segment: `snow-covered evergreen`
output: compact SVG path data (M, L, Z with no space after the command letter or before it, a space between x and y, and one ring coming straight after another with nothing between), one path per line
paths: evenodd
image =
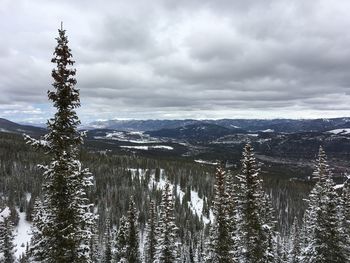
M252 146L248 143L244 148L242 163L242 172L237 176L238 182L238 198L237 209L238 213L237 217L238 221L238 233L240 242L239 261L247 263L274 262L275 258L274 244L273 221L271 207L267 198L262 189L262 181L259 176L259 172L254 155Z
M75 88L76 81L74 77L76 72L72 67L74 63L71 52L68 46L68 40L63 29L59 29L58 45L55 49L53 61L57 66L52 72L54 90L48 92L48 96L57 110L53 118L47 122L48 133L40 141L26 136L27 142L36 147L42 148L51 158L51 162L47 165L40 165L44 172L43 197L38 201L35 212L34 229L34 237L32 243L32 249L33 261L40 262L92 262L90 256L90 241L94 224L94 217L86 195L89 188L92 184L92 177L87 169L83 169L78 158L80 146L83 142L83 138L77 128L80 122L75 111L80 105L79 90Z
M230 227L234 221L234 218L229 218L229 197L226 191L226 184L225 179L226 173L222 167L218 167L215 175L216 179L214 190L215 195L214 198L213 209L215 217L214 222L212 222L210 232L210 243L208 247L208 256L207 261L215 263L226 262L237 262L232 251L234 247L232 242L231 229Z
M293 224L290 231L290 242L288 254L289 255L288 262L291 263L301 263L300 257L301 255L301 242L299 226L297 218L294 218Z
M15 261L15 255L14 257L15 250L15 246L13 242L14 240L13 229L13 225L11 221L10 222L10 217L9 208L7 207L1 211L0 212L0 262L7 263L14 263Z
M150 202L150 207L148 215L149 216L147 226L146 232L147 234L145 246L144 261L147 263L153 263L156 258L157 236L158 238L157 225L157 213L154 200Z
M177 228L175 224L174 211L174 198L171 187L167 182L163 190L160 211L159 225L158 228L159 238L157 243L156 258L155 262L160 263L171 263L178 262L179 255L178 252L179 244L177 238Z
M117 263L126 263L127 261L127 256L128 236L129 236L128 229L128 221L126 217L122 216L120 220L118 230L117 230L115 243L112 262Z
M342 214L341 221L341 229L343 241L343 245L345 257L350 260L350 180L349 175L342 189L341 202L341 216Z
M331 262L338 263L347 261L342 245L341 234L340 209L339 205L340 203L339 197L334 188L334 183L327 162L325 153L320 146L316 168L314 174L317 181L309 196L307 209L304 224L304 233L305 237L301 260L302 262L311 263L322 263Z
M111 263L113 254L112 255L113 241L112 228L111 223L109 218L107 218L105 224L106 230L104 234L104 252L102 258L102 262L105 263Z
M128 232L127 245L127 262L141 263L139 248L139 233L138 218L138 214L136 210L135 205L133 198L134 197L131 197L129 203L129 208L127 216L128 225L128 229L127 234Z

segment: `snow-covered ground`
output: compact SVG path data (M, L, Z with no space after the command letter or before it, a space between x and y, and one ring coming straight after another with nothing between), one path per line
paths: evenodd
M197 162L195 163L205 164L214 165L218 165L218 163L216 162L212 162L204 160L198 159L193 161Z
M119 146L122 148L132 149L143 150L162 149L167 150L173 150L174 148L170 146L162 145L153 145L151 146Z
M265 129L267 130L263 130L260 132L269 133L274 132L274 130L272 129Z
M15 254L16 258L18 258L24 253L26 249L26 245L29 244L31 237L31 223L27 222L25 218L26 215L25 212L19 212L19 210L17 210L19 215L19 221L18 225L14 230L15 235L14 242L15 246L16 244L16 250Z
M196 213L198 217L203 219L203 223L207 224L213 221L214 217L213 213L210 209L209 218L203 215L204 200L198 196L198 192L191 190L191 199L188 203L188 206L195 215ZM149 190L154 188L160 190L164 189L167 182L169 183L171 190L175 186L168 181L164 169L160 169L160 176L159 181L155 181L155 170L150 170L150 175ZM144 177L148 170L141 169L129 168L129 170L134 181L138 171L139 178ZM185 192L181 190L180 186L176 184L176 194L181 203L185 193Z
M132 132L118 131L115 131L111 132L106 132L105 136L94 136L94 139L102 139L115 140L123 142L128 142L142 144L153 143L157 143L161 142L160 140L149 136L149 135L142 132L130 131Z
M17 210L19 217L19 221L18 225L14 228L14 240L13 242L15 246L15 257L18 258L24 253L26 249L26 245L30 242L31 236L31 223L27 222L25 218L26 215L25 212L19 212L19 208ZM10 209L7 207L0 212L0 222L5 218L10 216Z
M342 135L346 134L350 134L350 128L343 128L341 129L336 129L328 131L327 132L327 133L338 134L344 134Z

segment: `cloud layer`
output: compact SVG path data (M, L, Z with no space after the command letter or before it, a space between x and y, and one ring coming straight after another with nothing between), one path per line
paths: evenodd
M0 4L1 35L3 40L0 44L0 116L15 120L30 121L43 121L53 112L46 99L46 91L51 88L50 72L53 66L50 62L60 21L64 21L76 64L78 85L81 91L82 106L79 113L84 122L97 119L126 118L250 118L291 118L350 116L350 32L350 16L346 13L350 8L350 2L345 0L333 1L274 0L264 1L240 0L236 1L224 0L211 1L207 0L149 1L104 1L100 4L95 1L86 0L54 2L50 1L4 0Z

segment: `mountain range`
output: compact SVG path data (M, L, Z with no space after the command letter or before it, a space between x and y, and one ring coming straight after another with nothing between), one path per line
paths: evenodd
M283 132L287 133L300 132L323 132L329 130L345 128L350 128L350 117L344 117L342 118L318 119L229 119L207 120L196 120L192 119L178 120L113 120L92 122L84 127L87 129L111 129L127 131L154 131L164 129L174 129L191 125L212 124L224 127L230 129L235 129L239 128L246 131L253 132L269 130L273 130L275 132Z

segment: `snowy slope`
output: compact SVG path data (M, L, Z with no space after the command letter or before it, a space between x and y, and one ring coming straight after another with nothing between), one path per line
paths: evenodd
M165 186L167 182L169 183L171 189L176 188L176 194L181 203L185 193L185 192L181 190L180 186L178 185L175 186L169 182L168 182L164 169L160 169L160 177L159 181L155 181L155 170L150 170L150 176L149 189L154 189L162 190ZM210 211L209 219L203 215L204 200L198 196L198 192L191 190L191 199L187 205L191 210L193 214L197 214L198 217L203 219L204 224L209 224L215 218L211 210ZM138 172L139 178L144 177L148 170L140 169L130 168L128 169L131 173L133 180L135 180Z
M328 131L327 132L327 133L338 134L344 134L342 135L346 134L350 134L350 128L343 128L341 129L336 129Z
M19 215L19 222L18 226L14 229L15 236L14 241L15 246L16 244L16 250L15 255L17 259L18 257L24 253L26 249L26 245L30 242L31 236L31 223L27 222L25 218L25 212L19 212L19 210L17 210Z

